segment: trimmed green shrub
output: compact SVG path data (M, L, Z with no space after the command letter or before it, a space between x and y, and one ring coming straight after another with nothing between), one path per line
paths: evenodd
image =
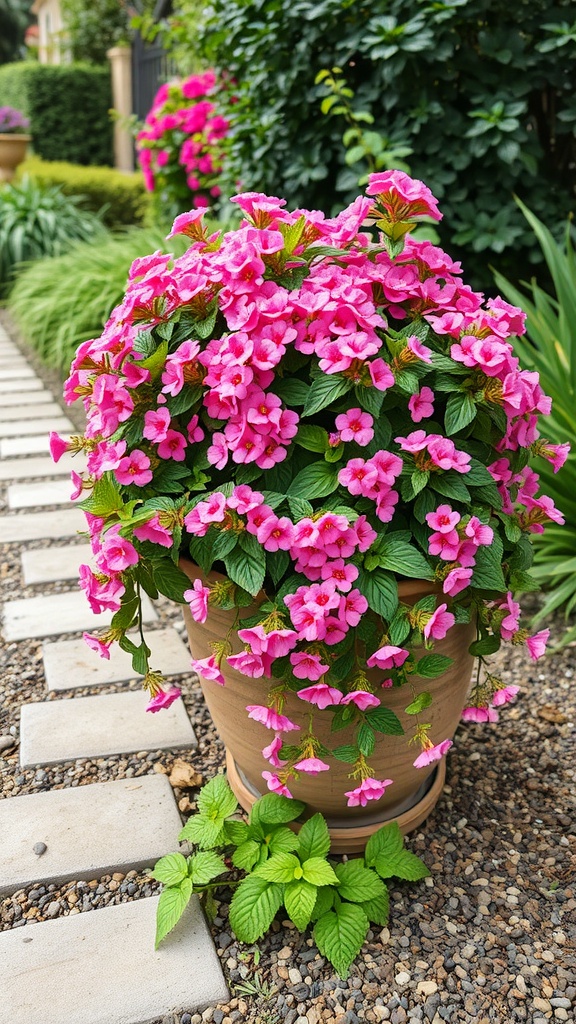
M144 187L143 177L140 173L128 174L106 167L87 167L64 162L52 162L44 161L38 157L30 157L19 167L19 176L27 175L43 185L57 185L65 195L80 195L84 197L83 206L97 213L104 208L102 215L103 222L110 227L134 225L143 225L149 217L150 198Z
M534 537L535 562L530 571L547 591L547 597L535 621L539 621L555 608L564 607L567 618L576 609L576 254L571 237L571 224L567 226L564 244L558 244L549 231L525 206L519 204L542 249L555 294L549 295L534 279L529 283L523 282L521 291L500 275L496 275L496 286L508 300L520 306L527 312L526 335L511 339L525 369L539 371L541 387L552 399L552 413L543 420L544 439L556 444L570 443L572 453L557 477L553 465L542 459L539 469L543 492L551 497L566 519L564 527L551 522L543 534ZM576 637L576 625L564 636L564 643Z
M186 239L174 238L167 244L164 233L158 229L143 229L133 228L118 236L104 235L94 244L78 244L66 255L32 265L19 276L9 296L8 306L25 339L48 365L61 369L68 369L78 345L99 335L113 308L122 300L131 263L143 254L160 249L180 254L186 249Z
M326 88L314 82L320 70L339 66L354 95L356 109L373 115L375 130L388 141L387 150L405 151L412 175L423 180L440 200L445 218L439 227L441 242L452 255L462 258L473 285L492 286L489 262L516 279L529 272L529 263L542 261L538 245L512 198L514 192L547 223L561 223L575 203L576 123L573 82L576 47L572 0L520 0L512 4L505 0L374 0L369 4L343 0L211 0L197 17L198 0L178 0L173 32L179 47L186 31L189 48L208 65L226 69L235 82L238 102L225 112L231 120L230 150L225 161L230 190L241 188L282 196L291 204L330 211L356 195L358 178L367 166L347 166L342 136L348 125L340 115L320 113Z
M112 103L110 71L108 67L93 67L87 64L45 65L29 62L21 62L0 66L0 95L3 103L15 106L29 117L34 151L45 160L64 160L83 165L111 165L113 161L113 129L109 113Z
M67 251L76 240L92 241L104 230L100 220L94 213L80 209L80 198L64 196L57 188L43 188L28 178L14 185L9 183L0 188L0 295L5 291L7 284L17 271L19 264L49 256L59 255Z

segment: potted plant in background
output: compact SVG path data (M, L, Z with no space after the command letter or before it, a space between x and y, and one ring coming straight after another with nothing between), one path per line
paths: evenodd
M236 231L208 233L199 210L178 216L172 232L189 236L189 250L177 260L158 252L134 261L125 298L112 314L101 337L80 346L65 388L66 401L83 400L88 421L84 436L50 441L55 459L64 451L87 453L87 476L72 475L88 521L96 568L81 567L81 584L94 610L113 609L112 628L86 641L105 658L113 641L129 652L150 694L149 711L158 711L180 696L151 664L141 625L140 595L161 593L184 605L196 670L217 728L227 747L230 783L242 806L248 809L266 788L328 816L334 853L360 849L384 822L394 818L406 830L424 820L441 791L445 759L459 719L496 722L499 708L516 695L492 674L484 660L504 642L527 645L534 659L544 652L548 630L531 637L520 625L515 591L533 589L531 535L563 517L549 498L540 495L531 457L562 466L567 450L540 437L537 418L551 409L534 373L521 370L508 339L524 330L522 312L497 297L486 302L462 281L460 266L432 244L410 237L420 218L441 218L430 190L400 171L371 175L366 194L333 219L317 211L288 211L283 200L249 192L234 199L245 219ZM479 664L470 688L472 658Z
M25 160L27 147L33 137L26 133L29 126L29 120L18 110L9 106L0 106L0 181L11 181L19 164Z

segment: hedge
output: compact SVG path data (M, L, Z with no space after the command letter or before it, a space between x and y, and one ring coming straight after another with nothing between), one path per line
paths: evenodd
M0 105L10 105L23 111L30 118L34 152L46 160L64 160L83 165L111 165L113 161L113 128L109 113L112 103L110 70L85 64L45 65L29 62L19 62L0 66Z
M49 162L32 156L20 165L18 172L20 178L26 175L43 185L58 185L65 194L84 197L83 207L98 213L104 206L103 222L111 228L133 225L140 226L150 221L150 198L144 187L143 177L140 173L128 174L106 167L86 167L65 162Z

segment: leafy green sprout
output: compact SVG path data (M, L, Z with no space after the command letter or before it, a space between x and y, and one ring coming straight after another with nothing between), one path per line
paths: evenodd
M180 841L189 841L198 849L188 857L176 852L159 859L151 875L165 885L158 904L156 948L181 917L193 893L198 894L208 914L214 904L213 890L222 887L234 889L228 920L238 940L252 945L266 933L282 905L293 924L302 932L312 925L314 941L342 978L346 976L365 939L371 923L384 927L388 921L389 899L385 880L394 877L418 882L429 874L427 867L417 856L404 849L403 837L396 822L383 827L370 838L363 857L340 862L329 858L331 841L325 819L318 813L305 820L296 833L291 827L305 810L305 804L273 793L267 794L254 803L248 822L238 820L238 803L223 775L217 775L198 794L198 812L190 818L180 833ZM263 989L261 978L249 983Z

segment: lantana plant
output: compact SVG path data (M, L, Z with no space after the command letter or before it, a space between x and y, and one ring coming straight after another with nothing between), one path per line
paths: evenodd
M0 106L0 134L24 134L28 131L30 123L28 118L23 115L22 112L10 106Z
M563 516L540 490L531 460L545 459L560 469L568 446L550 444L540 435L539 419L551 410L536 373L520 369L509 338L524 331L524 313L497 297L485 300L462 281L460 266L433 244L410 237L421 218L440 219L436 201L425 185L396 170L371 175L366 193L333 219L317 211L287 210L284 200L250 192L234 198L244 218L237 231L209 233L198 210L177 217L172 232L188 235L190 248L178 259L158 252L134 261L125 297L98 338L80 346L64 391L68 402L83 400L88 424L83 436L52 439L52 453L85 452L87 475L74 474L75 494L86 512L96 568L82 567L80 582L94 611L113 610L111 629L85 639L105 658L113 641L129 652L150 693L150 712L167 706L180 694L151 669L142 627L140 595L161 593L188 605L195 621L204 623L212 607L242 611L258 596L259 606L193 666L209 685L224 685L227 663L252 680L254 697L246 712L270 732L263 753L271 765L263 774L271 791L290 797L290 779L327 771L333 756L350 764L350 806L379 799L393 780L376 778L368 762L379 732L403 732L385 699L390 687L405 687L416 768L441 759L452 745L449 737L433 736L420 714L433 702L428 691L415 694L410 680L440 677L450 660L433 649L458 623L475 622L478 634L470 649L480 662L463 718L491 722L517 692L481 666L502 642L526 646L533 659L543 655L549 631L532 636L522 627L515 592L533 590L531 536ZM354 743L326 750L310 728L305 735L284 711L290 691L310 710L330 708L336 733L343 725L356 726ZM399 599L398 582L412 577L430 581L430 593L411 606ZM201 568L193 587L177 564L184 554ZM236 630L244 650L233 654L230 637ZM223 577L208 579L212 567Z
M180 211L190 207L203 208L210 206L220 194L218 179L222 167L223 153L222 142L228 131L228 121L216 111L214 98L223 87L212 70L168 84L162 85L155 96L152 107L136 140L139 162L142 169L147 190L158 193L161 201Z

